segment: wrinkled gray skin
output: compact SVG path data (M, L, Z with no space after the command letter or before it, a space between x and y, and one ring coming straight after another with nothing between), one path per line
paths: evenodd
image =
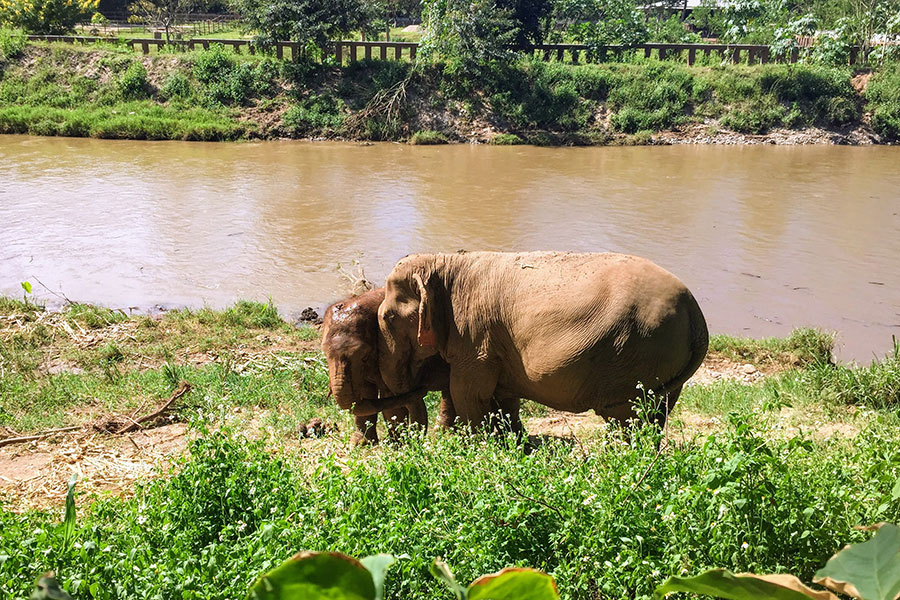
M636 416L634 400L639 394L638 383L654 395L655 421L662 427L686 380L699 368L709 346L705 318L691 293L678 278L646 259L620 254L518 253L478 253L411 255L399 261L388 278L378 317L382 337L379 364L384 383L396 394L414 387L416 370L436 354L450 365L450 388L453 405L461 422L481 427L493 407L523 397L565 412L593 410L602 417L624 422Z
M378 438L375 427L379 411L384 415L390 437L396 435L397 425L404 423L417 423L426 429L428 418L423 397L428 390L440 390L449 395L449 368L438 356L424 363L416 377L416 387L401 397L392 397L380 378L378 367L378 350L380 333L377 324L377 309L384 297L384 289L380 288L332 305L326 311L323 319L322 346L329 368L330 389L339 407L354 412L357 430L354 435L353 444L378 443ZM439 423L451 424L456 416L446 411L452 411L452 403L443 402Z

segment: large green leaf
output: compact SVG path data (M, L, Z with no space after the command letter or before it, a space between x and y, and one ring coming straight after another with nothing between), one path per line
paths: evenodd
M72 600L70 596L60 587L55 577L53 572L48 572L41 576L35 583L35 588L30 596L30 600Z
M300 552L275 569L262 576L252 587L248 598L254 600L376 600L376 591L372 575L360 562L355 559L340 553L318 552Z
M497 573L483 576L475 580L468 588L468 600L559 600L559 595L554 580L550 575L533 569L521 568L506 568Z
M900 597L900 528L892 524L883 524L872 538L867 542L846 547L831 558L822 569L817 572L814 581L841 593L865 600L894 600Z
M466 588L459 584L448 565L437 557L433 562L430 569L432 575L447 585L455 594L458 600L467 600L467 592Z
M751 574L742 574L736 575L725 569L713 569L695 577L685 578L672 576L656 589L654 594L657 599L674 592L683 592L701 594L731 600L816 600L837 600L836 596L826 591L818 591L810 589L792 575L771 575L759 576Z
M376 600L382 600L384 595L384 582L387 570L396 560L394 556L389 554L378 554L366 557L360 560L361 564L370 572L375 586Z

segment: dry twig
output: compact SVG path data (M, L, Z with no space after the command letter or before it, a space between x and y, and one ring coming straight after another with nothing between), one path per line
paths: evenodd
M71 427L58 428L49 430L30 436L8 438L0 440L0 447L21 443L38 440L58 433L69 432L81 429L81 426L69 426Z
M166 402L161 408L151 413L140 418L115 432L118 435L126 433L140 429L142 423L155 420L165 413L171 407L174 402L189 392L192 388L191 384L186 381L182 380L179 386Z

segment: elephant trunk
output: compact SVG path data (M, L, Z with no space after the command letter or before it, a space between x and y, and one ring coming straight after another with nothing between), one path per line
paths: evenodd
M331 390L338 407L344 410L351 410L354 404L359 400L359 396L355 392L352 383L352 377L348 379L342 370L336 370L330 374L330 382Z

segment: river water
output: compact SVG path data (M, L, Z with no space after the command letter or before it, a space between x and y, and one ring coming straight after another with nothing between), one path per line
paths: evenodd
M337 266L381 283L395 261L407 253L458 250L527 250L620 251L648 257L678 275L697 296L713 332L755 336L784 335L796 326L811 325L839 332L839 357L866 363L889 350L892 335L900 335L900 148L811 146L576 148L374 145L286 142L236 143L140 142L0 135L0 294L21 295L20 281L32 281L36 296L56 300L42 285L71 299L117 307L227 305L238 299L273 300L289 316L310 305L318 308L344 295L349 283Z

